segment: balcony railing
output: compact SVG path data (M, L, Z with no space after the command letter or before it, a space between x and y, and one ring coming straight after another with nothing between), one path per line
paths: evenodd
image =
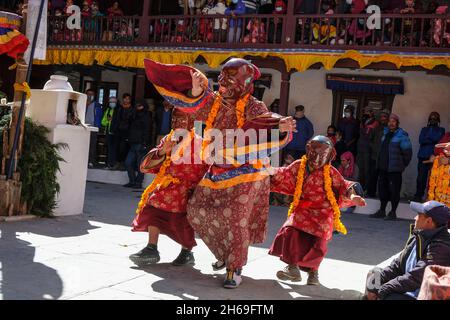
M82 18L81 29L68 29L65 17L49 17L49 44L58 45L107 45L171 47L240 48L293 49L297 48L314 49L353 49L362 50L450 52L450 15L422 15L382 14L378 28L372 29L368 27L368 21L373 22L369 15L335 14L337 15L243 15L235 17L216 15L204 15L198 16L184 15L136 17L108 17Z

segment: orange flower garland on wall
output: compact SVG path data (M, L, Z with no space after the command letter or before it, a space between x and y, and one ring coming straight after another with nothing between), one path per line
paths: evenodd
M432 168L429 180L428 200L435 200L450 206L450 165L440 165L439 163L442 156L440 156L435 158Z

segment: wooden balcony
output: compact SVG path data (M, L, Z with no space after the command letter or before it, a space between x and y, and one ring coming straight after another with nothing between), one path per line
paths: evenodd
M188 15L154 16L141 16L82 18L80 30L68 30L65 17L48 17L48 41L50 45L65 46L128 46L186 48L237 49L277 51L316 50L352 50L386 52L450 53L450 15L422 14L411 15L393 14L382 14L379 29L370 30L367 23L371 16L365 14L357 15L348 14L322 15L256 15L242 15L237 17L213 15L192 16Z

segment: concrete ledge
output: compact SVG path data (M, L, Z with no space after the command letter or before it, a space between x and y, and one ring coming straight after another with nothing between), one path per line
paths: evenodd
M129 182L127 172L125 171L120 171L101 169L88 169L87 177L87 181L91 182L95 182L111 184L123 185ZM146 174L144 178L143 186L145 187L149 185L152 181L155 175L151 174Z
M380 205L380 201L376 199L366 199L366 204L368 204L364 207L357 207L355 211L355 213L364 214L370 214L374 213L379 209ZM416 215L410 208L408 203L400 203L397 209L397 217L401 219L404 219L413 220ZM390 212L389 211L391 207L390 202L386 208L386 212Z
M21 215L19 216L0 216L0 222L10 222L23 221L30 220L38 218L38 216L32 215Z

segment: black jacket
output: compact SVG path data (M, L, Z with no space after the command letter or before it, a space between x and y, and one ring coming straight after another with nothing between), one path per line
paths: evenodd
M129 144L141 144L145 146L149 146L150 142L151 134L151 119L150 112L146 109L142 111L138 111L134 108L130 124L130 128L128 134L128 140Z
M388 295L392 293L402 293L411 292L420 289L422 282L424 273L426 266L431 265L450 266L450 235L446 226L431 230L413 230L414 226L412 224L411 229L411 235L404 249L398 257L392 261L391 265L380 271L380 282L381 286L378 290L378 294L379 299L383 299ZM406 273L406 263L411 251L416 244L416 249L417 263L411 272ZM376 292L377 290L372 290L368 289L368 291Z
M128 136L132 118L134 110L134 108L132 107L125 109L122 105L118 105L117 108L117 112L115 112L116 116L111 125L111 132L116 135L124 137Z

